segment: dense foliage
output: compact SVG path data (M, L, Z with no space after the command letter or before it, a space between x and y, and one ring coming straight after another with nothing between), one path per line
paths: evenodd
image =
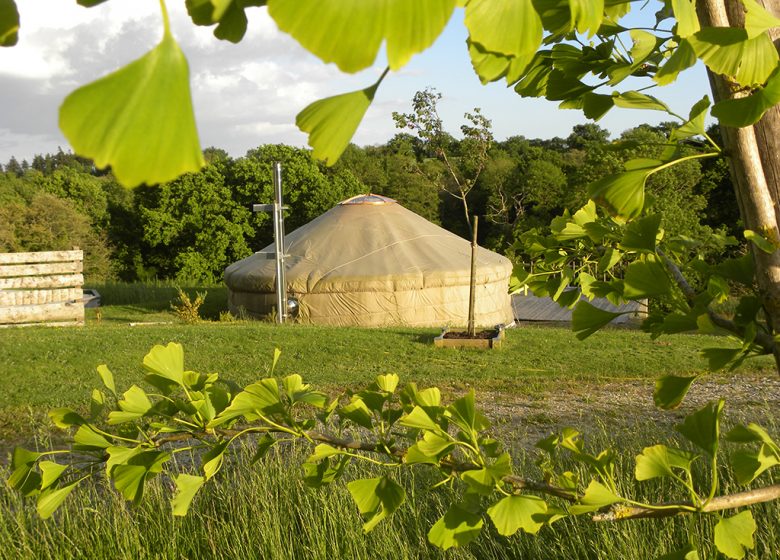
M66 153L34 157L32 165L13 159L6 164L0 180L0 251L33 251L62 249L78 246L86 251L86 278L91 282L114 277L126 280L161 278L211 283L220 280L223 270L227 265L260 249L272 241L272 226L267 215L251 213L252 204L273 202L271 165L275 161L284 161L284 201L290 208L287 224L289 229L302 225L342 200L366 190L348 169L330 169L312 159L308 151L292 147L268 145L252 150L244 157L233 160L220 150L206 149L208 165L199 172L186 174L170 182L128 190L118 184L110 173L98 172L90 162Z
M206 149L207 167L164 184L128 190L118 184L110 172L100 172L88 161L64 152L35 156L31 164L11 158L0 174L0 213L0 251L52 250L79 246L86 250L88 280L115 278L126 280L160 278L206 282L218 281L225 266L272 242L272 225L266 213L252 214L252 204L273 202L271 162L282 161L285 204L290 207L285 221L288 232L310 221L340 201L359 193L372 192L392 197L406 207L454 232L468 236L461 200L450 195L442 184L449 174L445 164L418 137L400 133L383 145L348 148L337 165L329 168L313 159L309 151L282 145L263 145L234 160L220 149ZM587 200L587 184L617 169L629 158L650 157L663 146L661 132L647 124L625 132L612 142L607 131L595 125L577 125L566 139L528 139L518 136L493 142L468 197L471 212L484 217L480 231L481 244L503 253L517 251L512 246L528 229L545 227L566 208L574 209ZM691 235L737 226L731 211L736 207L725 165L705 167L696 160L655 176L648 186L666 215L664 226L670 233ZM457 139L444 133L446 153L452 165L459 166L474 139ZM720 198L704 197L716 188Z

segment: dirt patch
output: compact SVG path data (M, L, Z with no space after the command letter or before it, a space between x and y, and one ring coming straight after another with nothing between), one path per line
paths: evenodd
M472 337L469 333L464 331L447 331L442 335L444 339L491 339L496 337L499 335L499 331L495 329L488 330L476 331Z

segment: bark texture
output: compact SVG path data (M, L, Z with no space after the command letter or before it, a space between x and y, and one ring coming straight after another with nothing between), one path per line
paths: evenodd
M745 228L758 232L780 247L780 231L778 227L778 202L780 198L780 156L778 152L778 138L780 134L780 109L776 106L755 126L740 128L720 127L730 165L732 179ZM756 267L756 279L769 326L773 334L780 326L780 251L768 254L751 246ZM744 13L741 2L730 0L699 0L697 4L698 15L703 26L718 27L744 27ZM725 78L710 72L709 76L715 101L734 98L745 94L737 92ZM777 13L780 0L760 0L772 13ZM777 367L780 372L780 349L775 345L773 351Z

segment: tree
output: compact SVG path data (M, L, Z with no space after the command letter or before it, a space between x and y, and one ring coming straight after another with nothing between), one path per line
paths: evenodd
M141 253L144 258L144 267L154 269L158 276L186 281L211 283L217 281L228 264L247 256L252 252L247 242L255 234L249 222L251 210L235 200L231 187L226 184L226 161L218 160L197 173L187 174L171 182L156 186L139 188L136 193L142 241Z
M487 204L489 221L507 226L509 231L522 230L548 222L555 214L563 209L563 202L566 198L567 178L559 162L552 161L548 150L531 146L528 142L521 152L511 154L496 154L488 163L481 179L481 184L490 192Z
M4 172L7 174L13 174L17 176L21 176L25 173L22 167L13 155L9 160L4 167Z
M96 282L108 280L112 275L110 264L110 250L105 237L91 227L89 216L78 211L71 202L44 192L34 192L29 200L20 199L0 205L0 252L24 252L70 250L76 245L84 251L84 274L87 281Z
M285 228L289 232L307 223L347 198L365 192L365 188L348 169L328 168L313 158L308 150L282 145L265 145L248 151L246 156L235 161L230 170L227 180L233 191L235 201L249 209L252 204L273 203L274 197L272 165L276 162L283 162L282 177L283 200L288 209L285 219ZM258 249L273 241L273 232L270 216L265 213L256 213L251 221L256 233L249 243Z
M413 112L404 114L393 112L393 118L398 128L411 130L421 141L428 156L436 158L444 165L443 173L426 173L423 167L419 167L419 171L435 182L443 192L457 199L462 206L465 222L471 232L471 215L468 198L487 162L489 150L493 140L490 121L483 116L479 108L475 108L473 113L466 113L464 116L468 122L460 127L464 137L455 150L454 139L443 130L443 124L438 112L437 104L442 97L440 93L431 88L416 93L413 98Z
M570 149L582 149L594 143L602 144L607 142L610 135L609 131L600 127L594 123L588 123L586 124L579 124L574 126L571 134L567 137L566 142Z

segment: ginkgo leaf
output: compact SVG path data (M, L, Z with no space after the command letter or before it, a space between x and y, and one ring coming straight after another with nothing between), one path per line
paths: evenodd
M731 517L724 517L719 521L714 530L714 542L719 551L728 557L738 560L744 557L746 549L753 549L755 545L754 536L757 526L750 510L745 510Z
M720 420L724 404L724 400L709 403L699 410L685 417L684 421L676 427L677 431L694 444L705 451L713 458L716 454L719 446L720 428Z
M780 27L780 19L771 14L762 6L754 0L741 0L746 9L745 22L745 29L750 39L758 36L775 27Z
M7 47L14 46L18 41L18 32L20 25L19 13L14 0L0 0L0 46Z
M473 69L479 78L483 85L501 78L506 74L511 62L511 57L487 51L477 44L468 40L468 49Z
M710 103L709 96L705 96L693 106L690 112L688 121L678 128L673 130L670 139L672 141L683 140L688 138L705 134L705 121Z
M584 513L589 513L618 502L624 501L624 499L602 484L592 479L584 494L579 500L577 504L569 507L570 513L577 515Z
M123 395L123 400L119 400L118 403L120 410L116 410L109 413L108 424L113 425L133 421L140 418L152 408L152 404L147 395L140 387L133 385Z
M766 112L780 101L780 67L778 67L768 79L765 86L757 90L748 96L736 99L729 99L716 103L713 107L711 112L713 116L719 119L720 123L727 126L738 127L749 126L757 122Z
M60 476L68 469L68 465L61 464L51 461L40 461L38 465L41 471L42 478L41 481L41 488L43 491L59 480Z
M639 216L644 206L645 196L645 184L650 171L646 169L640 169L607 176L589 185L589 196L602 205L613 215L626 219L630 219Z
M770 37L766 34L762 34L745 42L743 54L743 60L735 77L737 82L744 85L754 85L763 84L778 66L779 59L778 54Z
M607 113L611 108L615 106L614 100L611 95L607 95L591 93L586 93L582 98L583 104L582 108L583 112L586 117L597 121Z
M187 11L195 25L209 26L217 23L214 33L215 37L237 43L242 39L246 32L248 20L245 11L245 7L256 6L262 6L266 5L266 0L186 0Z
M354 73L372 65L383 40L387 40L388 64L395 71L405 65L413 54L420 52L430 46L440 34L449 20L455 7L455 0L429 0L423 3L416 0L388 0L384 1L350 0L268 0L269 13L281 30L290 34L305 48L325 62L333 62L344 72Z
M587 32L590 38L599 30L603 19L604 7L604 0L570 0L569 5L571 13L571 28L583 34Z
M176 493L171 503L174 516L185 516L189 509L190 505L196 494L206 481L204 477L185 474L180 474L173 479L176 485Z
M608 324L613 320L621 315L620 313L615 313L603 310L592 305L584 301L579 301L572 312L572 328L579 340L583 340L600 329Z
M401 486L388 477L384 476L378 478L355 480L346 485L359 510L367 519L363 526L364 532L368 533L383 519L395 512L405 500L405 491Z
M634 29L630 31L630 35L633 41L633 45L631 49L630 53L635 65L644 61L655 49L658 43L657 37L653 34L646 31Z
M627 228L620 243L620 248L627 251L648 252L654 252L656 248L657 240L659 236L661 219L661 214L653 214L630 223Z
M677 24L677 35L684 38L693 34L700 30L700 26L696 12L694 0L671 0L671 4Z
M696 54L713 72L731 77L741 85L750 86L763 83L777 67L778 61L778 55L771 40L764 34L749 40L747 33L744 29L727 27L705 28L687 38Z
M551 55L551 51L547 50L537 52L523 73L515 87L515 92L524 97L540 97L545 95L550 75L553 70L553 61Z
M177 343L171 342L167 346L155 345L143 359L144 368L153 373L178 384L182 385L184 381L184 360L183 347Z
M431 46L444 29L454 10L455 0L430 0L423 2L416 0L392 0L386 3L386 11L385 34L387 42L387 52L388 64L392 70L397 70L403 67L414 54L421 52Z
M780 465L780 453L778 453L768 445L764 444L756 452L748 451L738 451L733 453L731 457L731 462L737 481L741 484L748 484L767 470L773 467Z
M540 497L528 495L511 495L503 498L486 510L500 535L509 536L514 534L520 529L531 534L536 534L544 523L537 520L538 515L547 513L547 504Z
M79 482L75 482L60 488L46 490L39 495L36 506L36 509L41 519L48 519L59 507L76 486Z
M628 91L623 93L613 92L613 97L615 105L619 107L628 108L648 110L656 110L669 112L669 108L666 104L654 97L635 91Z
M665 267L653 254L646 254L639 260L632 262L626 270L624 280L624 298L636 300L654 296L659 296L668 294L671 288L671 282Z
M638 482L660 477L672 476L675 474L673 469L679 469L690 472L691 463L696 459L696 455L687 451L668 447L663 445L657 445L644 448L641 454L636 457L635 477Z
M534 53L541 44L543 30L540 16L535 10L531 0L473 0L466 6L465 25L469 31L470 41L479 45L486 51L509 56L521 56Z
M106 364L102 364L97 367L97 372L99 375L104 386L116 397L116 389L114 380L112 372L108 368Z
M471 512L460 505L454 503L447 511L432 527L427 535L430 543L444 550L465 545L477 538L483 527L483 521L480 514Z
M695 65L697 58L695 52L688 41L683 39L667 61L658 71L652 79L660 85L667 85L675 81L679 73Z
M693 383L697 378L697 376L676 376L670 375L659 378L656 382L653 397L656 406L664 410L668 410L673 409L679 406Z
M191 18L196 25L209 25L220 21L223 16L234 0L185 0L186 8Z
M366 89L339 95L316 101L302 110L296 117L296 124L300 130L309 134L308 143L313 149L313 157L322 160L329 166L333 166L348 145L367 110L373 100L376 90L382 78L377 83Z
M93 159L98 169L110 166L118 181L128 187L169 181L184 173L198 171L205 163L200 148L191 101L187 60L167 28L162 40L155 48L139 59L96 81L80 88L68 95L60 108L59 124L62 131L78 154Z

